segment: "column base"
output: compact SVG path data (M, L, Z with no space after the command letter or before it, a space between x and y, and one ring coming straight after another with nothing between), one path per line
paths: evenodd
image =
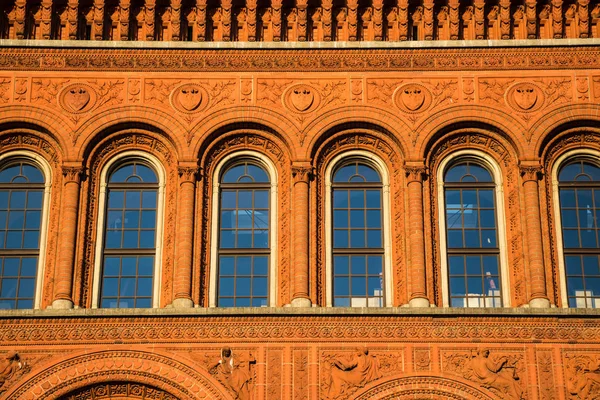
M312 304L310 299L306 298L296 298L291 300L291 307L312 307Z
M178 299L174 299L172 303L172 307L175 308L193 308L194 306L192 299L180 298Z
M409 301L409 306L415 308L421 307L422 308L429 308L430 306L429 300L426 298L414 298Z
M551 306L549 299L541 298L530 299L529 306L531 308L550 308Z
M74 305L72 301L70 300L62 299L58 299L53 301L52 305L52 309L72 309Z

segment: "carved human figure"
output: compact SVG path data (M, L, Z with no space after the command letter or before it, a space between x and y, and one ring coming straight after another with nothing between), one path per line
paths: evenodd
M512 399L521 400L523 397L523 391L517 381L519 379L513 366L509 366L507 357L503 356L496 360L489 359L490 350L486 349L482 349L474 353L470 362L473 373L473 378L479 381L481 385L487 388L492 388L497 390L508 396Z
M329 399L333 399L337 398L344 393L350 388L355 387L362 387L368 383L383 376L379 370L379 363L375 356L369 354L368 348L357 348L353 354L347 358L338 358L333 361L331 367L330 384L327 395Z
M232 350L228 347L221 349L221 358L215 366L217 378L224 383L229 386L236 396L235 399L242 400L250 400L252 395L252 384L253 380L251 368L251 364L256 360L250 355L247 357L238 356L234 357Z
M7 381L13 376L15 372L22 368L22 363L20 357L17 352L11 351L3 356L0 360L0 392L2 392Z
M596 396L600 396L600 358L592 359L583 359L573 358L570 363L568 370L567 381L567 387L570 394L575 395L580 399L588 399L599 398Z

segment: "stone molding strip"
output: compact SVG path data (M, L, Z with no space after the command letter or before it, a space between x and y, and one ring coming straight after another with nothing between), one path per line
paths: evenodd
M41 345L76 343L80 345L86 344L113 343L117 340L129 343L190 343L213 343L217 341L230 341L260 343L271 342L303 342L307 340L314 342L327 342L376 340L380 342L412 342L416 341L466 343L484 337L487 343L559 343L598 344L600 336L600 321L596 319L573 318L489 317L484 320L479 317L461 317L451 316L438 318L402 316L338 316L334 318L323 316L274 317L243 316L239 317L116 318L6 319L0 323L0 348L7 346L11 348L30 344Z
M420 71L545 70L600 69L600 46L581 46L577 47L529 47L525 48L407 49L354 49L274 50L256 49L251 51L240 49L188 49L145 49L30 48L0 47L0 70L33 71L141 71L171 72L175 70L183 72L227 72L236 71L295 72L302 70L307 72L334 71L338 72L377 71Z

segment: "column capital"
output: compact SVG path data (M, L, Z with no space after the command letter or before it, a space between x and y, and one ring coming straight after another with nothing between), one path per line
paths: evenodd
M195 182L200 176L200 171L198 167L196 166L178 166L178 174L180 178L180 182Z
M405 165L404 168L408 183L413 182L422 182L426 178L427 174L427 168L423 165Z
M543 174L543 170L542 165L536 164L534 165L520 165L519 168L520 175L522 176L524 182L531 181L538 181Z
M313 173L313 168L310 166L300 165L296 165L298 166L292 166L291 171L292 169L292 175L294 183L303 182L308 182L312 179Z
M72 182L79 183L83 177L84 175L84 168L80 166L62 166L62 173L65 179L65 182Z

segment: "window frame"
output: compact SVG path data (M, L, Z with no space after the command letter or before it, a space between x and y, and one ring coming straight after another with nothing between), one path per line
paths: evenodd
M105 164L101 171L99 180L100 184L98 204L95 253L92 298L92 308L100 308L102 272L104 255L104 245L107 207L108 180L111 173L121 165L131 161L136 161L146 164L153 169L157 177L157 196L156 217L155 246L153 274L152 308L160 308L160 290L162 282L162 249L164 229L164 213L166 177L166 172L161 162L154 155L141 151L128 151L116 155Z
M269 246L268 251L263 253L269 256L267 307L276 307L278 296L278 251L277 247L278 241L278 175L274 163L266 156L258 152L250 150L245 150L232 153L220 160L214 169L212 176L211 212L210 230L211 234L210 245L209 305L209 307L218 307L218 291L219 245L221 178L224 172L233 164L240 162L247 162L254 163L264 169L269 176L270 181L269 186Z
M333 259L334 255L333 244L333 210L332 206L333 180L334 173L340 167L348 162L362 162L373 168L380 174L381 184L376 186L381 189L382 209L381 207L383 258L382 266L383 278L383 308L393 306L392 285L394 278L392 271L391 239L390 192L390 181L388 169L384 161L375 154L362 150L353 150L339 154L330 161L325 170L325 209L323 214L325 218L324 224L325 232L325 241L326 307L333 307Z
M497 228L497 240L499 252L499 271L501 287L501 294L502 308L511 307L510 286L509 280L506 229L506 214L504 204L503 175L498 163L489 155L479 150L469 149L454 152L445 157L439 164L436 171L439 231L440 265L442 292L442 307L450 307L449 272L448 255L453 253L448 251L447 229L446 222L445 185L445 175L448 169L456 164L467 161L479 164L489 171L493 180L492 184L486 183L486 186L494 188L496 218Z
M44 273L46 261L47 242L49 223L49 217L51 197L51 191L53 180L52 169L47 161L42 157L36 153L25 150L8 151L0 155L0 163L2 166L16 162L23 162L30 163L39 168L44 177L44 185L40 228L38 262L36 274L36 282L34 292L33 309L40 309L41 307Z
M573 161L589 161L600 166L600 152L593 149L574 149L564 153L553 162L551 173L552 197L552 203L554 210L554 217L555 225L558 262L558 266L560 277L559 281L561 304L561 308L569 308L567 286L567 278L565 260L564 242L562 231L563 227L562 220L560 202L560 185L558 177L560 170L567 164Z

